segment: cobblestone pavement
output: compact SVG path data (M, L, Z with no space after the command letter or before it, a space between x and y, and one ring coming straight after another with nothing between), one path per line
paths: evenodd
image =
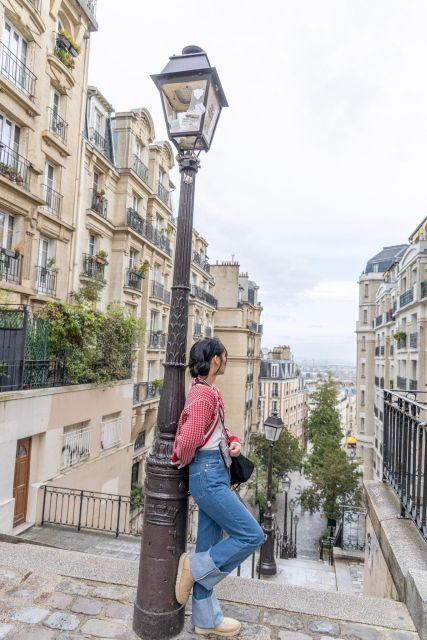
M133 602L137 591L132 587L109 584L9 568L0 566L0 640L64 640L103 639L136 640L137 636L132 631ZM272 640L325 640L332 638L371 640L418 640L418 634L408 631L398 631L361 624L342 622L261 607L224 603L224 614L240 619L242 623L241 639ZM178 636L178 640L191 640L198 637L193 631L189 616L187 616L184 631Z

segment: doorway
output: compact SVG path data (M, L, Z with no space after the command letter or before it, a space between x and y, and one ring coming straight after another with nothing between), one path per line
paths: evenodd
M13 496L15 501L14 510L14 517L13 526L15 527L25 522L26 518L28 491L29 476L31 449L31 438L26 438L17 441L16 458L14 479Z

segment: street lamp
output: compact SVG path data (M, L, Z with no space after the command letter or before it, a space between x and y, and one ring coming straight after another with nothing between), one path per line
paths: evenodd
M268 452L267 498L267 502L263 522L263 530L266 535L266 539L261 548L260 553L260 559L258 565L258 572L264 575L274 575L278 572L274 556L274 533L272 508L272 455L274 443L278 441L284 425L283 421L279 418L276 412L274 412L264 423L264 430L266 439L269 445Z
M296 513L294 517L295 533L294 552L294 556L296 559L297 555L297 530L299 519L299 517Z
M289 507L291 515L290 530L290 555L293 559L294 555L293 538L293 527L294 511L296 507L296 501L293 497L289 502Z
M181 176L181 181L173 280L164 380L158 411L155 441L146 462L145 501L137 595L134 608L133 629L138 636L147 640L165 640L179 634L184 624L185 606L177 603L175 596L175 580L179 558L186 548L188 500L188 468L177 469L170 461L179 418L185 402L186 341L188 322L188 300L190 285L195 178L200 165L198 157L201 150L209 150L222 107L228 106L215 68L211 67L206 53L200 48L192 46L184 48L182 55L172 56L162 72L152 77L161 94L168 136L178 150L177 159Z
M282 542L280 558L284 559L289 558L288 553L287 526L288 497L288 493L291 485L291 479L287 474L283 476L281 481L283 490L285 495L284 518L284 526Z

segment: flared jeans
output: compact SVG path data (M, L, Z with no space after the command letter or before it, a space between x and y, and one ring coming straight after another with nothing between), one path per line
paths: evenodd
M211 629L221 623L224 617L213 590L214 586L238 566L264 542L264 533L256 520L234 492L230 488L229 473L218 450L198 451L189 468L189 486L190 492L199 508L198 532L195 553L190 556L190 567L195 581L192 600L192 621L195 626ZM224 531L228 537L223 537Z

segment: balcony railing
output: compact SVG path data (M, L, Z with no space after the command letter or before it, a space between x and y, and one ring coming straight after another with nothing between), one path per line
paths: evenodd
M423 298L427 296L427 281L423 281L422 283L421 281L421 298Z
M199 266L207 273L209 274L210 272L210 266L208 261L198 252L196 250L193 254L193 261Z
M95 212L102 217L106 219L107 218L108 202L107 198L95 189L92 189L91 194L91 210Z
M2 142L0 142L0 175L6 178L27 190L29 189L30 167L31 166L28 160L13 149Z
M22 255L17 252L8 249L0 248L0 281L9 282L17 284L21 283Z
M409 389L413 391L416 391L418 388L418 381L415 379L410 379L409 384Z
M397 349L405 349L407 345L407 337L405 336L403 337L399 337L397 341Z
M156 330L158 331L149 331L149 348L165 349L166 347L167 337L162 331Z
M397 388L402 390L406 390L407 383L407 379L405 377L397 376Z
M383 314L381 314L377 316L375 320L375 326L380 326L383 322Z
M147 401L152 401L152 400L160 397L161 390L161 386L152 384L154 383L146 381L142 382L139 382L134 385L133 404L140 404Z
M40 266L36 266L36 287L38 291L47 295L56 296L57 273L53 270L46 267Z
M49 126L49 130L56 135L61 139L63 143L66 143L67 137L67 133L68 125L62 117L55 110L50 107L48 107Z
M205 337L212 337L212 328L210 327L205 327Z
M426 404L416 401L404 393L384 392L384 424L383 471L384 479L391 485L398 496L403 510L402 515L406 515L411 518L425 539L427 539L426 517L427 513L427 494L425 480L425 463L427 453Z
M83 273L87 276L93 278L101 277L104 278L105 266L105 262L99 260L95 255L83 254Z
M201 337L202 335L202 327L201 323L194 323L193 332L193 336L196 337Z
M165 204L170 208L171 208L171 199L170 192L164 185L159 182L158 181L157 188L157 194L161 201Z
M61 213L63 196L48 185L44 184L42 186L42 197L45 202L44 208L50 213L54 215L59 218L61 217Z
M418 346L418 333L416 332L412 333L410 333L409 338L409 344L410 348L412 348L416 349Z
M399 296L399 307L401 308L412 302L414 298L414 293L413 288L411 288L406 291Z
M166 290L162 284L154 281L151 284L151 297L161 300L167 304L170 304L171 296L170 292Z
M195 285L191 285L191 291L190 295L196 298L205 302L216 309L217 309L217 302L216 298L207 292L203 289Z
M149 222L145 221L133 208L128 208L127 217L128 226L166 253L170 256L172 255L169 238L163 233L158 230Z
M146 436L146 435L145 431L140 431L137 436L134 443L134 452L137 452L144 448L145 448ZM135 401L134 404L136 404Z
M389 322L394 320L394 313L393 309L391 309L386 312L386 322Z
M141 180L148 184L148 178L149 172L148 168L135 153L132 160L132 168Z
M106 450L111 448L120 444L121 438L121 433L122 421L120 417L108 420L102 422L101 427L101 449Z
M91 429L87 428L83 428L78 430L67 433L63 436L62 451L61 470L75 465L90 456L90 443Z
M89 139L93 144L100 152L104 154L106 150L106 141L99 131L98 131L94 128L92 126L89 130Z
M36 77L24 63L4 44L0 42L1 64L1 74L5 77L23 93L28 96L31 100L34 100Z
M142 283L144 276L138 272L127 269L125 279L125 286L133 289L138 291L142 291Z

